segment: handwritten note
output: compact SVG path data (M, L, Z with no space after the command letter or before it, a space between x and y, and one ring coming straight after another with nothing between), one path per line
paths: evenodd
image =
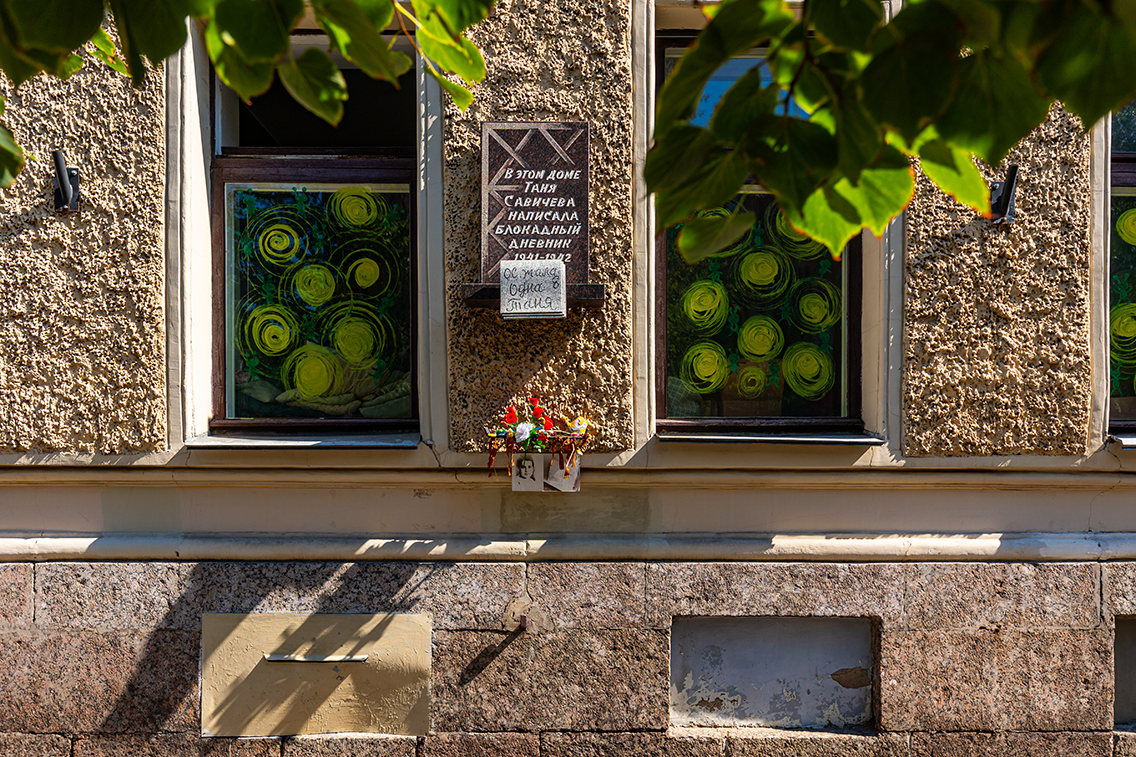
M502 317L508 319L533 318L564 318L566 314L566 274L564 261L556 259L539 259L535 260L501 260L500 265L501 296L500 301Z

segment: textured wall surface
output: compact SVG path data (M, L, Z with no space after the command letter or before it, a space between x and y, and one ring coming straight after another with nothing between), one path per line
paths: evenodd
M161 71L154 73L141 90L99 63L90 61L65 83L42 75L13 92L6 81L0 90L9 101L4 117L18 140L34 157L12 189L0 193L0 395L0 451L146 452L164 447L166 411L164 365L163 268L164 95ZM52 209L52 150L60 147L80 173L82 212L57 215Z
M462 452L485 449L484 427L495 424L508 404L539 395L551 410L587 416L598 424L599 436L594 449L624 449L632 443L631 204L632 171L631 150L630 4L616 0L503 0L471 36L481 48L488 63L488 77L477 90L475 102L463 116L451 105L446 109L445 174L445 235L449 330L451 445ZM607 285L607 299L602 310L570 309L566 320L503 321L495 310L471 310L460 299L461 284L478 281L480 253L480 122L485 121L589 121L591 125L590 238L590 281Z
M416 757L701 755L912 757L1063 757L1113 754L1134 754L1131 734L1113 734L1113 630L1116 615L1131 615L1136 604L1136 563L601 563L224 562L180 563L118 563L0 564L0 754L285 757ZM346 613L393 612L429 613L434 619L430 728L426 737L202 739L199 676L203 612ZM764 616L871 619L877 648L871 672L876 714L871 729L828 732L746 728L675 728L669 698L672 621L676 616ZM531 622L519 631L515 618L524 612Z
M1081 454L1086 450L1091 396L1089 280L1090 235L1089 142L1077 118L1055 107L1048 120L1012 151L1004 164L1020 164L1016 222L1007 226L994 225L958 205L921 176L907 216L907 288L905 304L904 451L909 456L943 455ZM997 172L986 170L988 179L1003 179L1004 165Z

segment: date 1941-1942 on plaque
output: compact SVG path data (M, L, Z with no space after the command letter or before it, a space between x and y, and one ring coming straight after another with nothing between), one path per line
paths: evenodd
M505 316L506 283L502 266L502 261L563 261L564 281L571 285L588 283L589 258L588 238L589 127L586 122L487 122L482 124L482 238L481 281L487 283L501 283L502 312Z

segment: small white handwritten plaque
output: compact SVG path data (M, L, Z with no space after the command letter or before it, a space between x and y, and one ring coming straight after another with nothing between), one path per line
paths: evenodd
M500 304L502 317L508 319L531 318L564 318L566 314L566 274L564 261L556 259L540 259L536 260L501 260L500 265Z

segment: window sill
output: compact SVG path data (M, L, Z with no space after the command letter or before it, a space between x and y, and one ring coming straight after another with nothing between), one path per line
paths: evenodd
M661 443L699 443L762 444L797 445L828 445L873 447L887 445L887 440L868 434L763 434L751 432L706 432L678 433L670 432L657 434L655 438Z
M416 449L421 440L421 435L415 432L410 433L397 433L346 435L311 435L289 436L245 435L241 436L229 435L200 435L187 441L185 447L191 449L392 449Z

